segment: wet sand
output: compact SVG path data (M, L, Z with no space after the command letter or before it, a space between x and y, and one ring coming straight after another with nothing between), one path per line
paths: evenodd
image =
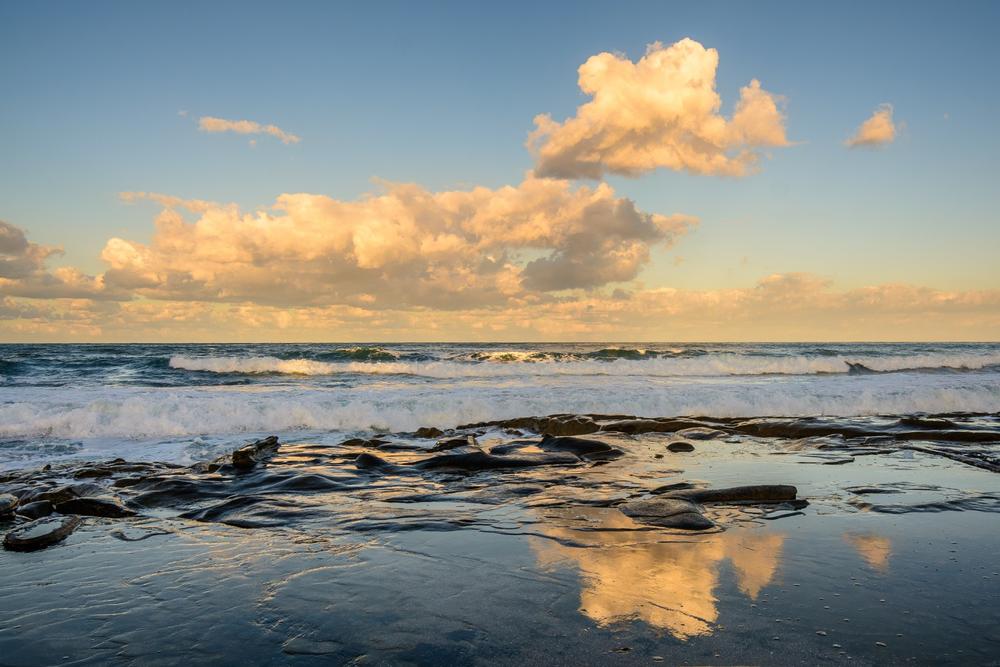
M670 431L634 435L605 430L578 436L605 443L623 454L558 459L526 425L484 424L427 439L408 434L377 434L381 442L349 442L342 446L290 441L241 469L230 464L194 467L64 464L47 471L13 472L0 479L0 490L30 496L69 484L95 484L136 516L116 518L89 517L61 543L31 553L0 551L0 663L5 665L133 663L368 664L997 664L1000 654L1000 514L1000 476L975 464L996 461L997 416L951 417L923 423L887 420L838 421L836 433L815 433L824 422L799 420L795 433L784 420L754 420L757 425L670 423ZM798 503L699 503L713 528L681 531L651 524L623 513L624 503L670 496L672 484L714 489L751 484L796 486ZM534 464L478 470L426 464L432 458L467 454L522 440L528 444L496 456L520 456ZM694 451L670 451L668 444L688 442ZM453 440L475 434L476 448ZM940 450L971 460L962 461L928 452Z

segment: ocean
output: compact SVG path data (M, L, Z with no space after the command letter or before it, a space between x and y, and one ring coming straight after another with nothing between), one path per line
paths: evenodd
M283 439L335 443L366 432L409 432L426 425L446 429L469 423L557 413L623 413L642 416L772 417L892 415L1000 412L1000 343L720 344L716 343L390 344L330 344L176 344L0 345L0 468L21 468L58 460L123 458L188 463L218 455L250 439L273 433Z

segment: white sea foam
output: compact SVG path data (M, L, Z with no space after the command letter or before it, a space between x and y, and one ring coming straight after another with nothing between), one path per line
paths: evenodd
M480 363L453 361L393 362L345 362L333 363L302 359L281 359L263 356L243 357L230 356L198 357L179 355L171 357L169 363L172 368L217 373L246 374L331 375L341 374L414 375L436 378L509 377L529 375L595 375L663 377L682 376L799 375L848 373L850 363L859 363L874 371L883 372L914 370L975 370L1000 365L1000 354L957 354L943 353L891 356L757 356L723 353L684 358L658 357L639 360L624 359L606 360L558 360L550 357L527 362L527 353L496 352Z
M928 375L902 386L893 375L857 377L837 376L659 381L642 378L620 378L612 383L561 377L501 383L467 382L436 386L408 384L385 385L377 388L195 389L110 388L95 390L54 388L8 389L0 392L0 439L35 438L77 439L100 438L146 439L263 432L391 430L404 431L427 425L450 427L462 423L561 412L633 413L641 415L774 416L896 414L957 411L1000 412L1000 373L969 383L967 375Z

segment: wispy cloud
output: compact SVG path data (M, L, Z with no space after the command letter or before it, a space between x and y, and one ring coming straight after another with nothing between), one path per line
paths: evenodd
M232 120L209 116L201 116L199 120L199 130L210 133L233 132L238 134L255 135L267 134L272 136L287 144L299 143L301 138L272 124L264 125L254 121L246 120Z
M873 148L890 144L896 139L897 129L893 117L893 108L891 104L885 103L877 108L872 115L860 125L853 136L846 140L845 145L850 148L865 147Z
M603 53L590 57L579 69L579 88L593 99L578 108L575 116L559 124L545 113L534 118L536 128L528 138L528 147L535 154L537 175L560 178L601 178L606 172L634 177L661 167L701 174L740 176L752 172L760 158L760 148L788 146L780 98L764 90L756 79L742 88L731 119L720 114L721 100L715 89L718 52L688 38L669 46L654 42L636 63L618 54Z

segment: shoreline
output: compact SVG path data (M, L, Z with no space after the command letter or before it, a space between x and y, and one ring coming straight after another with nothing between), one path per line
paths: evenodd
M13 602L0 616L0 650L17 664L60 661L64 654L81 661L180 659L201 664L225 646L226 655L282 662L512 663L531 661L724 664L799 660L857 664L905 662L988 663L1000 639L993 534L1000 503L1000 477L982 468L907 446L927 442L947 453L995 452L997 415L901 418L862 429L856 424L829 433L829 420L644 420L564 415L389 435L375 433L338 443L264 441L194 467L140 462L69 463L0 474L0 491L20 491L27 499L80 486L73 510L130 514L113 518L88 516L64 541L34 553L0 552L0 577ZM118 605L130 617L173 619L170 642L101 610ZM205 649L207 621L227 629ZM45 640L65 624L78 629L58 641ZM54 610L91 600L67 618Z

